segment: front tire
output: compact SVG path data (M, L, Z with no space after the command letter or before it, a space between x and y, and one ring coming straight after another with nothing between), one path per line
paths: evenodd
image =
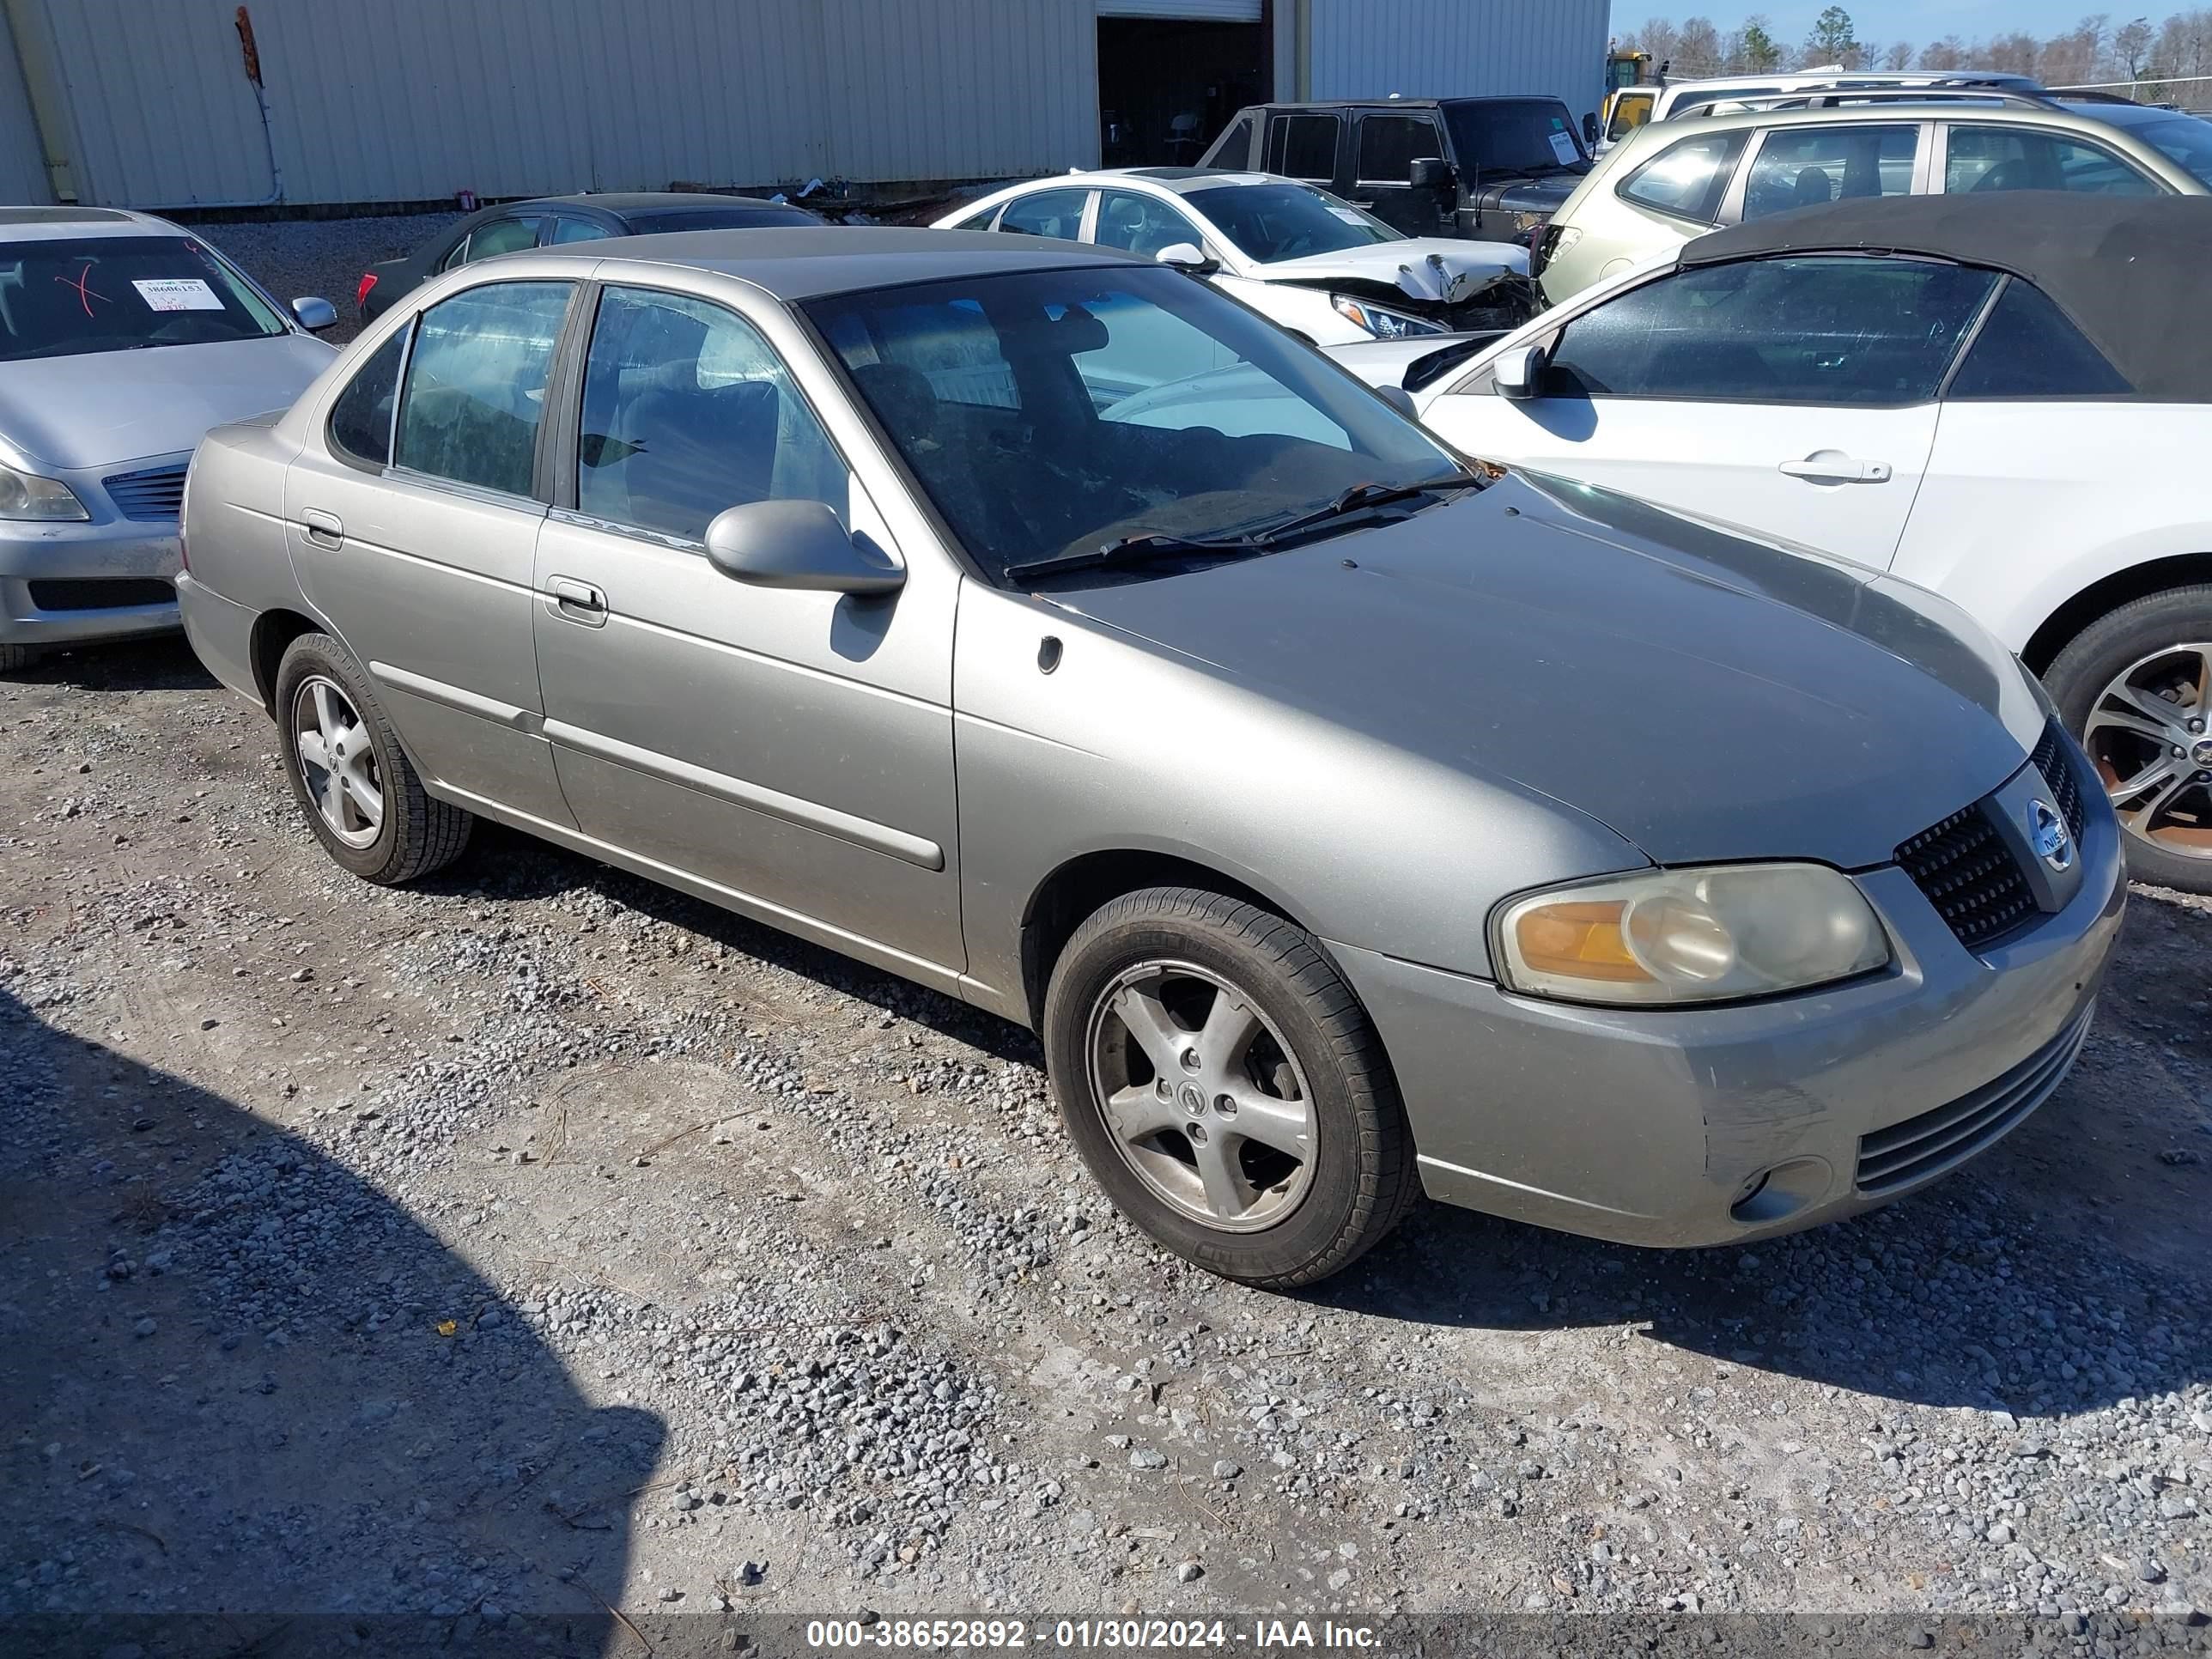
M1042 1028L1049 1073L1067 1131L1086 1164L1124 1215L1171 1251L1223 1277L1273 1290L1310 1285L1343 1269L1389 1234L1418 1194L1411 1136L1386 1054L1364 1008L1309 933L1253 904L1196 889L1146 889L1114 900L1081 924L1060 957L1048 993Z
M2120 816L2129 872L2134 879L2189 892L2212 893L2212 585L2195 585L2153 594L2121 606L2087 627L2062 649L2044 677L2066 727L2081 739Z
M428 795L385 716L368 677L336 639L311 632L292 641L279 664L275 699L287 776L307 823L334 860L362 878L383 886L405 883L449 864L465 850L473 823L471 814Z

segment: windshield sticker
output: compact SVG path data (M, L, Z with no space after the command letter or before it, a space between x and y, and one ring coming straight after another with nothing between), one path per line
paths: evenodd
M1364 227L1367 222L1364 216L1356 210L1346 207L1331 205L1327 208L1327 211L1344 222L1355 226Z
M1571 135L1565 131L1553 131L1549 136L1550 145L1558 161L1562 164L1571 164L1579 159L1575 142Z
M150 310L159 312L223 310L223 301L203 279L137 279L131 283Z

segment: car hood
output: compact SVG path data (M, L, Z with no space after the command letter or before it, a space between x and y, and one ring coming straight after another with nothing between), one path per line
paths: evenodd
M1483 179L1474 193L1482 206L1544 216L1548 220L1582 183L1586 174L1561 173L1536 176L1508 176Z
M1414 299L1455 305L1473 296L1503 276L1528 274L1528 250L1511 244L1429 238L1402 240L1255 266L1255 274L1264 281L1319 284L1338 280L1393 286Z
M26 461L64 469L93 467L191 450L211 427L288 406L332 362L336 349L313 337L288 333L283 337L20 361L0 365L0 437L21 450Z
M1611 493L1559 480L1512 474L1480 494L1376 529L1188 574L1055 595L1066 606L1370 739L1454 770L1534 791L1602 823L1660 864L1800 857L1856 870L1891 862L1898 844L1996 787L2022 764L2045 718L2021 670L1948 601L1866 568L1740 538Z

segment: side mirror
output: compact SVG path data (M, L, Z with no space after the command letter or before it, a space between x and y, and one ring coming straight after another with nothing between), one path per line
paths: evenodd
M1401 386L1384 386L1376 388L1377 396L1407 420L1418 420L1417 408L1413 396Z
M1582 128L1586 149L1595 149L1600 141L1601 131L1598 116L1594 111L1584 114L1582 122Z
M872 596L895 592L903 586L905 572L864 547L826 504L807 500L770 500L742 504L725 510L708 525L705 538L706 555L717 569L735 580L757 586Z
M338 319L336 308L328 300L318 297L298 297L290 301L290 310L300 325L312 332L321 332L337 325Z
M1187 242L1176 242L1160 249L1155 257L1158 263L1195 275L1207 275L1218 269L1218 263L1207 259L1200 247Z
M1457 176L1451 164L1439 158L1422 157L1411 161L1408 182L1415 190L1447 191L1456 187Z
M1532 343L1508 351L1497 359L1492 367L1492 379L1499 394L1511 400L1528 400L1539 397L1547 357L1543 347Z

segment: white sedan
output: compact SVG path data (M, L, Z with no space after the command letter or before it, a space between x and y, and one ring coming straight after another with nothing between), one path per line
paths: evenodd
M936 228L1030 234L1114 246L1197 272L1278 323L1323 346L1510 325L1528 313L1528 251L1516 245L1442 238L1411 238L1324 190L1270 174L1188 167L1150 167L1074 173L1005 188L937 222Z
M2212 341L2197 316L2203 271L2212 257L2212 198L2068 196L2056 193L1850 201L1720 231L1574 297L1414 393L1423 422L1466 453L1610 487L1694 516L1846 557L1935 589L1970 611L2033 669L2099 768L2129 835L2128 860L2139 880L2212 893L2212 509L2197 467L2212 431Z

